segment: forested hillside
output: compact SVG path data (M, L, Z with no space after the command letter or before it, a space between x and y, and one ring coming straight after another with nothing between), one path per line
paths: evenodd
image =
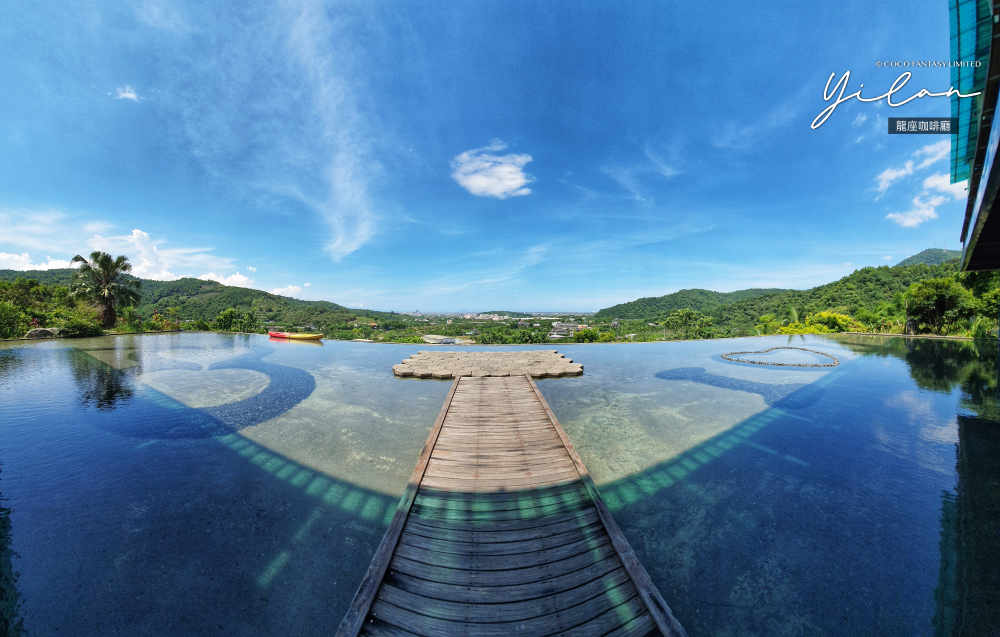
M635 301L620 304L601 310L594 315L594 320L635 319L644 319L683 309L689 309L703 313L707 313L717 307L743 300L790 291L782 289L750 289L724 293L700 289L685 289L665 296L641 298Z
M792 308L801 316L828 310L853 316L861 309L873 310L880 304L892 301L896 295L903 292L914 282L952 275L957 271L957 261L937 265L887 266L862 268L835 282L807 290L791 290L775 294L739 301L715 308L708 313L719 327L752 328L761 316L767 314L786 316L790 314Z
M284 325L299 326L309 324L323 328L344 329L359 316L359 312L327 301L304 301L268 293L260 290L222 285L216 282L190 278L184 278L173 281L158 281L142 279L142 301L136 309L141 317L151 317L155 311L165 315L168 307L177 308L177 315L182 320L199 320L210 321L228 308L253 311L262 321L271 321ZM56 284L66 286L70 284L74 269L54 269L43 271L0 270L0 280L13 281L20 277L37 280L44 285ZM366 317L381 318L394 314L367 310L361 313Z

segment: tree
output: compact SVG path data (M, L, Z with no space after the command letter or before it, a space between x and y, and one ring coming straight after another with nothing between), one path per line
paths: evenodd
M90 254L90 261L77 254L70 262L81 264L74 276L74 280L71 286L72 297L86 299L96 303L100 323L107 329L113 328L116 323L118 306L137 305L141 297L141 282L136 279L127 279L123 276L132 270L127 257L121 255L116 258L102 251L95 251Z
M972 293L964 287L953 277L922 280L910 285L906 292L909 314L936 333L940 333L945 329L959 321L971 317L977 309L977 303Z

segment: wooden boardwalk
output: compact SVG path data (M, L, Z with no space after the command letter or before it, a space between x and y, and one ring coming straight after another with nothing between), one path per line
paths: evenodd
M564 635L622 636L685 635L615 523L570 441L529 376L469 378L456 379L426 443L405 494L337 635L404 635L481 637Z

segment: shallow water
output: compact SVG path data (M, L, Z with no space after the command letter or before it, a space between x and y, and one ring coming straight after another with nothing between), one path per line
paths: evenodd
M586 365L584 377L538 381L650 575L692 637L699 635L970 635L996 621L1000 510L995 346L913 339L809 336L650 344L549 346ZM253 336L179 334L0 344L0 492L8 501L20 613L30 634L320 634L336 629L385 530L450 383L393 378L391 367L423 346L288 342ZM775 367L724 361L720 354L777 346L805 347L837 356L841 365L831 368ZM741 356L758 361L824 364L830 359L794 349Z

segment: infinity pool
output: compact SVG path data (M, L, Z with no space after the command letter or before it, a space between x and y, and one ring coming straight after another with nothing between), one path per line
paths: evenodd
M32 635L73 634L309 635L335 632L378 545L450 384L393 378L391 367L421 346L288 342L263 337L190 333L0 344L0 492L10 513L0 538L15 554L0 561L0 621L19 623ZM996 393L996 344L899 338L806 336L616 345L550 345L586 367L583 377L540 380L539 387L569 434L646 569L690 635L979 635L1000 626L1000 427ZM799 346L838 357L837 367L778 367L725 361L721 353ZM743 356L768 362L829 363L829 358L796 349Z

